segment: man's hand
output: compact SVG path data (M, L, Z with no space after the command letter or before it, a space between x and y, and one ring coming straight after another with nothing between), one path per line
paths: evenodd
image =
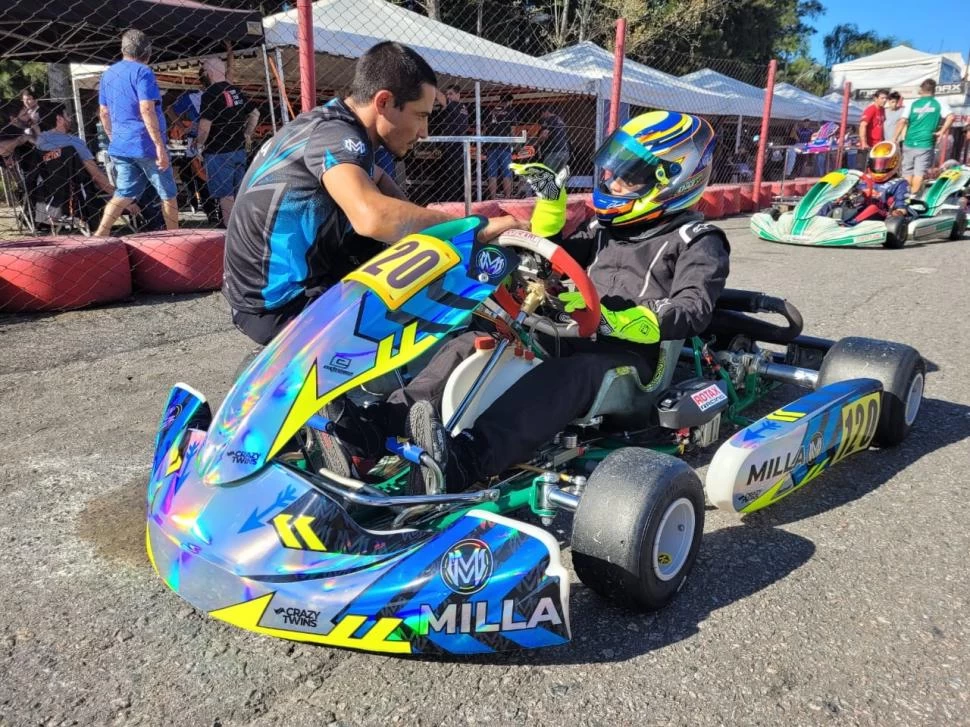
M895 217L902 217L907 215L907 211L903 208L899 208L892 210L891 215Z
M162 172L166 171L169 167L169 159L167 149L164 144L157 144L155 148L156 150L156 164L159 171Z
M513 229L529 230L529 223L518 219L510 215L505 216L488 219L488 225L478 233L478 239L482 242L488 242L495 239L504 232Z

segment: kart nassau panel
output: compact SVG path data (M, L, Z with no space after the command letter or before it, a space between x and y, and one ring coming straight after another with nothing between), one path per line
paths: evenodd
M154 568L173 591L211 616L248 630L287 639L376 652L470 654L558 645L569 641L568 575L561 564L558 543L544 530L483 511L471 510L442 531L411 530L369 531L359 526L335 500L310 488L298 473L275 461L236 487L209 487L194 472L190 458L205 436L200 430L190 430L181 469L165 480L149 504L146 546Z
M953 206L953 211L949 214L945 209L941 215L930 217L919 217L908 224L908 238L914 241L921 241L933 238L948 238L957 219L957 208Z
M709 467L705 488L709 501L717 507L742 513L749 513L774 503L813 480L828 468L852 454L869 448L880 418L882 385L874 379L855 379L831 384L806 395L739 431L717 450Z
M487 223L483 217L472 217L437 225L420 234L409 235L345 277L306 308L254 360L232 388L214 418L197 464L205 484L227 484L253 474L266 464L297 431L330 400L363 383L395 369L422 354L453 329L467 325L474 309L491 294L517 262L516 255L497 246L476 244L476 232Z
M147 496L150 502L155 491L165 478L172 476L181 468L186 444L182 436L191 424L196 422L206 425L211 418L209 406L204 397L187 385L179 383L172 389L156 436L155 449Z

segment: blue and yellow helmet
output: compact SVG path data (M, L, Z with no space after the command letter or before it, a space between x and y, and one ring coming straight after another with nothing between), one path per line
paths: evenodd
M687 209L699 201L709 181L713 161L714 133L709 123L700 117L673 112L653 111L635 117L613 132L596 153L595 160L598 178L593 194L593 205L599 222L613 226L623 226L658 221L669 214Z

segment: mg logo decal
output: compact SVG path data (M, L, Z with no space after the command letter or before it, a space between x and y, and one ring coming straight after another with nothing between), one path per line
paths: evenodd
M442 558L440 566L440 574L446 585L454 592L464 595L472 594L480 590L487 584L493 569L493 556L487 544L478 539L467 539L459 542L450 549Z
M486 247L479 252L476 258L476 263L479 269L484 272L491 278L500 278L504 277L506 270L506 261L504 255L499 251L493 248Z

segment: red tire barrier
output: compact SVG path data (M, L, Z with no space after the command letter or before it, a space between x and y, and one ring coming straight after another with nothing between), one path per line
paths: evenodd
M723 216L723 195L721 189L713 186L706 189L697 207L698 211L704 214L707 219L716 219Z
M225 235L223 230L205 229L184 229L178 230L136 234L122 238L130 260L132 280L136 288L149 292L164 293L181 293L216 289L222 286Z
M722 188L723 210L724 216L738 215L741 211L741 187L738 185L730 185Z
M132 282L125 247L121 240L114 238L88 238L69 236L53 236L0 243L0 310L11 312L66 310L119 300L131 296Z

